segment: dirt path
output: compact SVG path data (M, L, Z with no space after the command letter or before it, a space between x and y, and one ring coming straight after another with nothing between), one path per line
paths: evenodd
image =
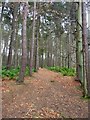
M3 92L2 96L3 102L2 106L3 108L3 117L12 118L32 118L30 117L37 118L59 118L63 117L68 118L87 118L88 116L88 101L86 100L81 99L82 93L81 89L78 88L80 88L80 84L78 82L74 81L74 78L72 77L65 77L57 73L45 69L41 69L40 67L40 70L38 72L33 74L33 77L26 77L25 80L25 85L17 85L16 86L15 81L3 81L3 88L2 86Z

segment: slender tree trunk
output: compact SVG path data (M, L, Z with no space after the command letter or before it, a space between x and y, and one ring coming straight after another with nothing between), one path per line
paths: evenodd
M43 54L43 50L41 56L41 68L43 68L44 64Z
M17 81L19 83L23 83L24 82L24 78L26 66L27 60L27 46L26 33L26 28L27 18L27 14L28 8L27 3L24 3L23 10L23 17L22 30L22 54L21 67L19 77Z
M15 36L15 13L13 18L12 25L12 30L10 43L9 47L9 51L7 63L7 69L11 69L10 68L12 64L12 51L13 43Z
M36 72L39 68L39 43L38 45L39 40L38 42L39 36L38 35L39 33L37 31L36 43L36 49L35 62L35 66Z
M76 40L76 63L77 63L77 65L76 64L77 68L76 68L76 71L77 71L77 78L76 79L79 80L81 83L83 83L83 50L82 50L82 28L81 27L82 26L82 3L81 2L79 2L79 7L77 12L77 19L78 19L78 23L77 23L77 40ZM78 23L80 23L78 24ZM79 25L79 24L81 24ZM81 25L81 26L80 25Z
M70 67L70 31L69 29L68 41L68 46L67 44L68 48L67 49L68 53L67 57L68 61L68 65L67 63L69 69Z
M2 37L2 32L1 21L0 22L0 71L2 68L2 57L1 53L2 47L1 49ZM1 83L3 82L0 82L0 86L1 88ZM0 81L2 81L1 78L0 76ZM2 3L0 3L1 7L2 5ZM1 18L1 14L2 14L1 12L0 16ZM1 114L0 117L1 119ZM1 96L1 92L0 94ZM1 112L1 108L0 110ZM0 102L1 102L1 101L0 100Z
M58 66L58 55L57 51L58 47L58 40L56 38L56 42L55 51L55 66Z
M49 49L47 52L47 64L48 68L50 66L49 55L50 57Z
M59 43L59 49L60 53L59 54L59 66L61 67L62 66L61 59L62 59L61 56L61 34L60 36L59 40L60 38Z
M60 67L64 66L63 65L62 60L63 59L62 56L62 38L61 36L60 45L60 63L61 61Z
M9 52L7 62L7 69L10 69L12 64L12 52L13 44L15 37L15 32L16 20L17 8L17 4L15 3L14 11L13 14L12 27L11 40L10 39Z
M2 38L2 34L1 21L0 22L0 72L2 69L2 57L1 52L2 46L1 48ZM2 119L2 99L0 99L0 119ZM0 74L0 87L2 87L2 78ZM0 98L2 98L2 90L0 90Z
M90 83L88 77L88 45L87 34L87 30L86 17L86 3L84 2L82 2L82 24L83 28L82 33L83 41L83 45L84 59L84 69L85 73L83 74L85 74L84 83L84 88L85 96L89 95L88 94L88 90L86 89L88 89L90 85L87 83ZM90 96L90 93L89 94Z
M14 59L15 63L14 61L15 65L14 63L15 69L18 65L18 29L16 33L16 37L15 50L15 61Z
M16 36L15 43L14 56L14 63L15 69L18 65L18 43L19 45L18 36L18 26L19 28L18 19L16 15L16 33L15 31Z
M36 42L35 51L36 49L35 56L35 66L36 72L39 68L39 26L40 20L40 16L38 16L37 25L36 38Z
M45 66L47 66L47 39L45 42Z
M2 64L5 66L7 62L7 43L8 45L7 40L4 44L4 46L2 58Z
M51 66L53 66L53 43L51 43Z
M68 41L68 68L72 67L71 66L71 46L70 48L71 42L71 23L69 23L69 33L68 38L69 36Z
M90 44L89 42L88 51L88 76L87 81L88 79L88 95L90 98Z
M5 2L4 2L0 3L1 5L2 3L1 7L2 6L0 17L0 23L1 23L3 15L4 8L5 4Z
M90 96L90 7L88 10L88 96ZM88 1L89 3L89 0ZM89 116L90 116L90 115L89 114Z
M34 57L33 56L34 52L34 48L35 36L35 28L36 20L35 22L36 12L36 2L34 2L34 6L33 15L33 26L32 37L31 46L30 59L30 76L32 76L32 72L33 64Z

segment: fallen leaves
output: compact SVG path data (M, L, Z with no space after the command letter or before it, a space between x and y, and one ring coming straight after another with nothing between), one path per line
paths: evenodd
M38 73L33 74L33 77L26 77L25 80L25 85L17 86L14 81L3 81L3 85L0 89L2 90L3 94L3 117L5 117L10 118L8 117L17 118L53 118L71 117L75 118L76 117L80 118L81 117L87 117L88 113L88 102L80 99L81 95L82 97L82 93L81 89L76 89L81 85L77 82L73 80L75 79L72 77L65 77L57 73L44 69L40 69L38 72Z

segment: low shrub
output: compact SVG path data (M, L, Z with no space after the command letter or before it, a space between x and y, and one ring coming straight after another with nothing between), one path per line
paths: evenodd
M3 66L1 71L0 72L0 76L2 76L2 78L9 77L11 79L16 79L16 78L19 74L20 70L20 66L19 66L16 68L13 67L9 70L7 70L5 66ZM29 67L28 66L26 67L25 76L27 76L29 75ZM36 72L36 71L33 67L32 72Z
M75 69L73 68L60 67L56 66L57 67L48 67L46 68L52 71L59 72L63 74L63 76L75 76L76 74Z

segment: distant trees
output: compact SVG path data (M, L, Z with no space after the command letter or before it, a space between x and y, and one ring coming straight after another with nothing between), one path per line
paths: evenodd
M70 4L64 4L62 2L58 3L38 3L38 5L35 7L39 6L38 8L34 8L36 3L30 3L28 4L29 8L29 13L27 17L27 45L28 49L27 53L28 63L30 70L30 75L32 75L32 69L34 66L36 70L37 69L40 67L51 66L68 66L67 60L68 58L66 54L66 50L67 50L65 45L68 44L67 41L66 36L68 33L68 28L66 28L67 20L65 19L68 19L69 11L68 9L67 11L67 6ZM3 64L6 64L7 62L7 69L10 69L10 66L18 67L16 66L20 65L20 64L22 56L21 57L22 49L22 43L21 45L22 35L21 31L22 27L22 19L21 15L22 11L22 7L21 3L14 3L16 4L10 3L5 3L3 11L3 21L5 28L7 29L3 28L6 33L2 35L4 35L8 36L7 42L6 40L5 42L5 37L3 37L5 44L4 43L3 54L3 59L5 59L5 63L3 60ZM75 64L73 59L72 61L71 59L71 64ZM72 56L71 54L71 58L73 58ZM63 32L67 31L66 32L66 33ZM66 12L65 14L63 13ZM33 15L34 12L34 17ZM8 58L7 56L8 53ZM63 64L62 62L63 60Z
M16 16L17 16L18 5L17 2L14 3L11 3L9 5L10 6L10 11L9 11L9 14L11 14L13 18L12 18L11 23L12 25L11 26L12 28L11 29L12 31L11 31L11 39L10 39L10 44L9 44L9 54L8 54L8 58L7 58L7 69L10 69L11 66L12 66L12 47L13 47L13 44L15 39ZM10 12L11 12L11 13Z

